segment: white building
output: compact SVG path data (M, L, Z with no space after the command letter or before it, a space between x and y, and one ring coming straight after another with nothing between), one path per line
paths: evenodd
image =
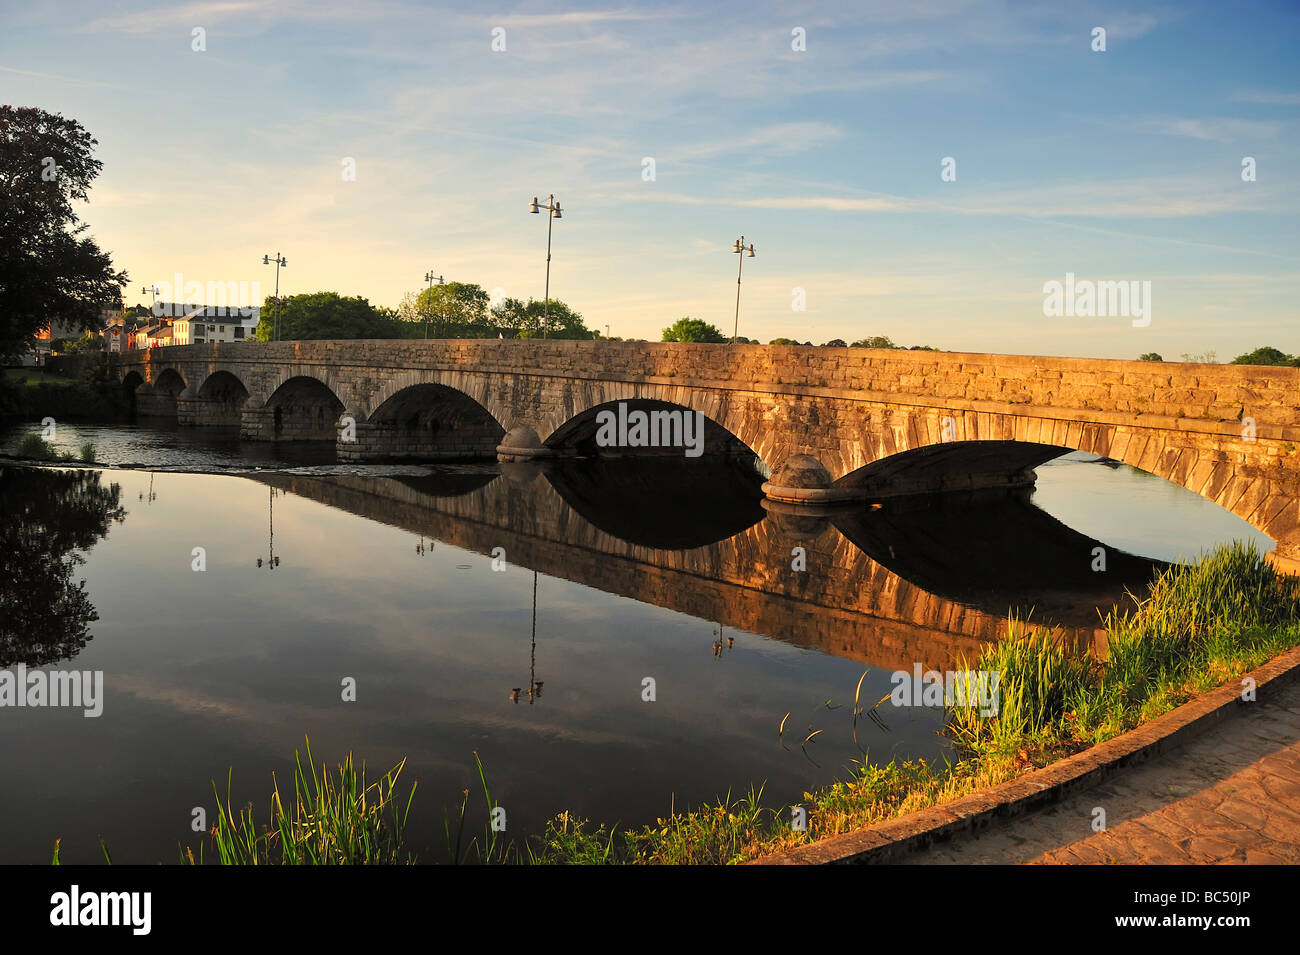
M247 317L239 315L236 310L217 307L195 309L174 321L172 327L172 344L201 344L211 342L252 340L260 319L257 314Z

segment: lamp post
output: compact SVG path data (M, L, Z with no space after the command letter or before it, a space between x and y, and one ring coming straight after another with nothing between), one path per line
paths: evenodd
M263 256L263 265L270 265L273 261L276 266L275 298L274 329L274 340L278 341L278 319L280 308L280 301L278 291L279 272L282 267L287 267L287 259L277 252L273 260L269 254Z
M156 299L158 291L157 284L150 286L142 286L141 292L142 294L149 293L152 295L151 302L151 314L153 313L156 307Z
M425 276L425 280L431 290L435 278L440 286L445 283L443 275L435 275L430 269ZM424 338L427 340L428 336L428 315L426 311L425 320Z
M749 257L755 257L754 244L751 242L746 250L744 235L734 242L732 251L740 256L739 260L740 264L738 268L736 304L732 344L736 343L738 328L738 317L740 296L741 274L746 251Z
M562 218L560 205L552 193L545 206L540 206L538 198L534 197L530 204L529 212L533 214L539 214L543 208L548 212L548 237L546 263L546 276L543 331L543 337L548 338L549 322L549 271L551 259L551 246L552 220Z

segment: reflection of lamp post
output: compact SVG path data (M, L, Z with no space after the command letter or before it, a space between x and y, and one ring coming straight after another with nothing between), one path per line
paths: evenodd
M153 490L153 486L154 472L150 471L150 481L147 496L147 502L152 503L156 498L156 494ZM139 496L140 501L146 500L146 494L142 491Z
M274 324L274 340L278 341L278 320L280 308L280 301L278 291L278 286L279 272L282 267L287 267L287 259L277 252L274 259L271 259L269 255L264 255L263 264L268 265L274 262L276 266L275 301Z
M738 316L740 296L741 272L746 251L749 257L755 257L754 245L752 241L746 250L744 235L734 242L732 252L740 254L740 264L738 268L736 305L732 344L736 343L738 328Z
M530 684L528 692L528 701L530 705L542 694L543 681L537 681L535 677L536 621L538 572L534 570L534 578L532 612L532 624L530 658ZM521 688L512 688L510 696L510 702L518 703Z
M548 221L548 238L546 263L546 276L543 331L543 338L548 337L549 323L549 270L551 258L551 235L553 220L561 218L561 209L553 194L548 196L548 203L544 207L539 206L539 199L535 196L530 204L529 212L538 215L543 207L549 214Z
M427 552L432 550L435 542L431 540L426 549L426 545L421 534L418 545L414 548L418 556L424 556Z
M256 563L258 568L274 569L280 565L280 558L274 555L273 544L273 501L276 494L276 489L270 486L269 491L268 513L269 515L269 534L268 557L265 565L262 558L258 557Z
M436 278L439 285L445 284L443 275L435 275L430 269L425 276L425 280L430 290L433 284L433 280ZM427 340L428 336L428 314L426 311L425 318L424 338Z

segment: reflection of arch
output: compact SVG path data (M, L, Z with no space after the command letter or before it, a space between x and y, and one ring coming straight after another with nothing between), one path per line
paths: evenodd
M438 383L427 382L410 385L394 392L369 415L366 425L366 439L373 455L405 458L474 457L492 457L505 432L494 416L476 400L459 390Z
M873 507L838 508L829 519L844 536L876 562L933 595L970 605L993 615L1033 609L1034 619L1073 626L1097 625L1097 613L1088 607L1122 602L1125 592L1143 593L1153 573L1168 564L1131 555L1077 532L1029 501L1032 491L1025 487L890 498ZM1095 548L1105 550L1105 572L1094 571Z
M697 436L695 421L702 418L704 427L702 447L703 455L711 457L724 456L752 460L758 457L752 448L729 430L703 413L678 403L648 398L628 398L603 402L575 415L557 428L543 441L544 446L560 453L589 457L634 456L640 458L655 456L696 459L685 455L686 430L691 430L693 439ZM607 410L621 420L620 405L625 405L629 422L637 414L645 415L647 438L652 444L633 447L602 447L597 443L598 416Z
M647 458L622 458L557 462L545 468L545 476L564 501L588 522L616 539L660 550L686 550L713 544L741 533L764 518L759 474L738 460L714 457L686 462L678 458L658 455Z

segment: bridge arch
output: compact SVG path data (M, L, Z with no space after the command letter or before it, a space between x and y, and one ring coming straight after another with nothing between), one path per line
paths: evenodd
M355 441L339 441L344 458L373 458L378 457L424 459L493 458L506 432L499 421L480 403L464 392L444 384L433 382L420 382L396 390L376 406L363 423L357 423Z
M316 440L332 440L336 438L338 420L344 409L344 403L327 383L312 375L298 374L286 376L272 392L256 415L250 416L246 411L242 416L241 429L247 437L255 430L257 438L281 441Z
M1170 435L1167 431L1116 424L1006 415L932 414L907 426L885 431L876 445L877 456L833 481L803 482L827 490L804 497L832 500L885 498L904 494L1032 485L1034 468L1070 451L1083 451L1123 463L1176 484L1215 503L1281 544L1300 522L1295 480L1279 470L1243 464L1244 452L1255 450L1234 421L1217 429ZM790 479L780 470L771 479L776 486Z

